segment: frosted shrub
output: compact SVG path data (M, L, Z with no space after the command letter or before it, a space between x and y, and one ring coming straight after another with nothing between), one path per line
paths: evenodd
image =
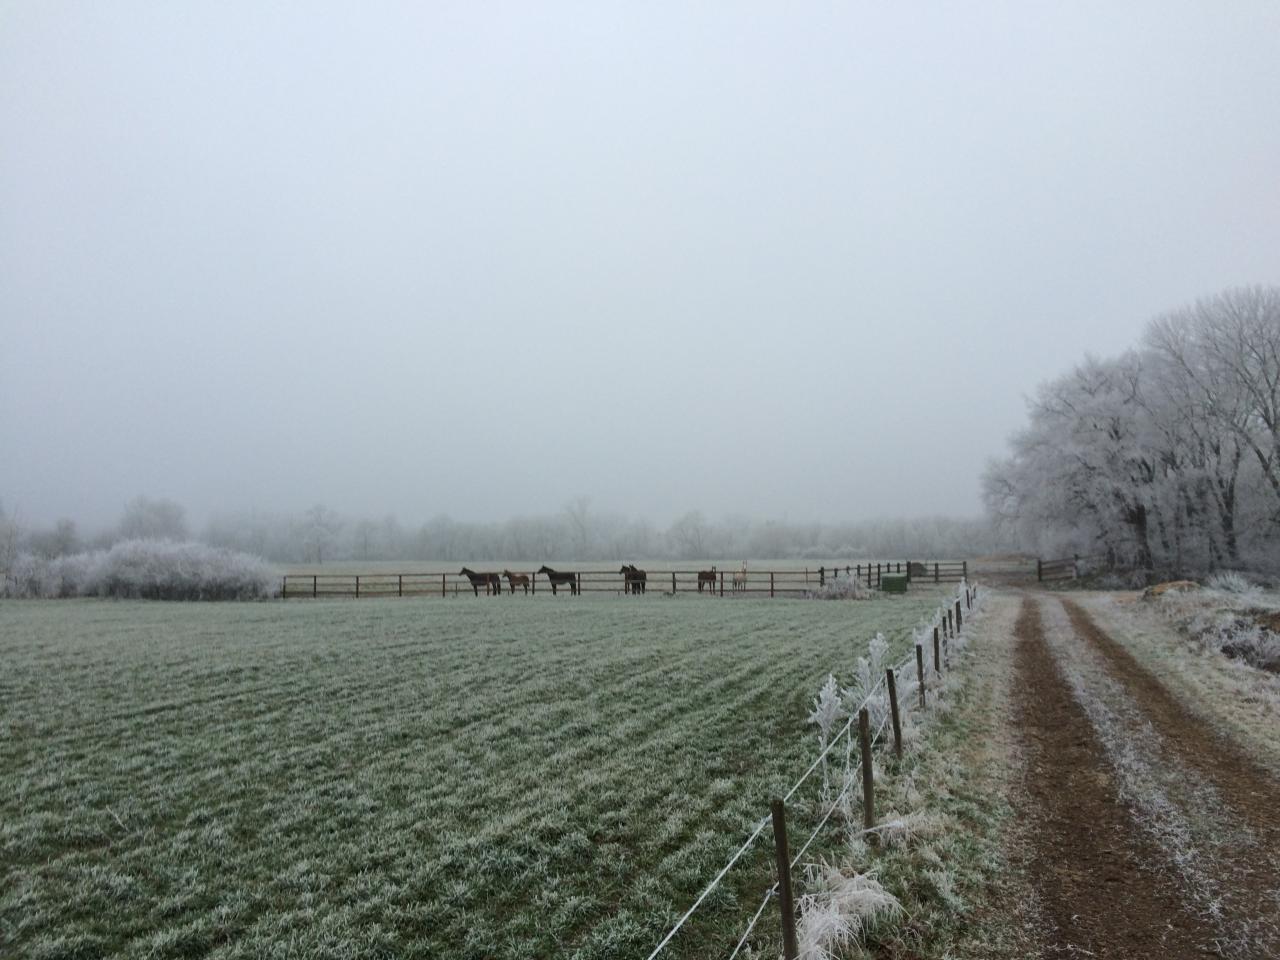
M1224 571L1211 575L1205 585L1210 589L1230 594L1249 595L1258 593L1258 588L1249 582L1244 575L1233 571Z
M835 575L828 579L825 585L809 594L811 598L828 600L841 599L863 600L870 599L876 594L855 576L842 577Z
M868 655L856 661L854 682L842 692L847 715L855 715L864 702L868 710L870 724L873 730L881 723L888 710L887 690L877 689L885 673L889 645L882 633L878 633L868 644Z
M1280 636L1248 617L1231 613L1219 614L1212 626L1203 627L1200 633L1202 641L1229 657L1242 660L1256 667L1274 672L1280 672Z
M209 600L256 599L275 595L278 580L269 565L255 557L194 542L131 540L116 544L108 550L82 553L47 561L23 554L3 586L9 596L44 598L84 596L172 600Z
M820 747L824 752L831 741L831 736L836 724L843 715L843 710L840 699L837 682L834 675L829 674L818 696L813 701L814 709L808 718L809 722L817 724L819 728ZM829 789L828 768L825 756L822 761L824 795Z

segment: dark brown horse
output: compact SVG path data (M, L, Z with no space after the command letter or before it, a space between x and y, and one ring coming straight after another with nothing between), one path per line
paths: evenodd
M704 584L709 585L711 591L714 595L716 589L717 573L716 567L714 565L710 570L698 572L698 589L699 593L703 592Z
M637 594L646 592L647 586L647 573L634 565L623 565L619 572L624 575L624 593Z
M478 573L464 567L459 574L467 576L473 588L473 593L478 596L479 587L484 585L487 595L491 589L494 595L501 595L501 577L496 573Z
M547 575L554 596L557 592L557 587L567 585L573 595L579 594L579 587L577 574L569 572L558 572L544 565L536 573Z
M509 581L509 592L514 595L517 587L522 586L527 595L530 589L530 577L526 574L514 574L509 571L504 569L503 574Z

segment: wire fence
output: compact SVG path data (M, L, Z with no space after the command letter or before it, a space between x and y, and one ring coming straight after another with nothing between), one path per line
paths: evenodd
M781 875L768 887L728 957L734 960L749 942L773 899L781 899L783 889L790 891L792 874L838 810L849 803L857 781L849 775L854 729L860 729L863 829L852 831L852 835L867 836L883 831L886 825L874 823L872 751L883 742L885 733L892 723L895 753L902 755L901 715L912 700L918 700L920 711L926 708L929 679L940 679L949 667L950 643L962 638L965 612L971 613L978 604L978 586L961 582L953 605L939 610L932 621L932 651L926 650L927 642L918 632L911 654L886 669L855 709L847 710L848 718L808 767L775 804L774 817L763 817L693 902L645 959L654 960L676 939L705 901L760 839L772 818L776 851L787 850L785 827L779 837L779 812L843 742L846 747L846 768L842 783L834 798L822 803L823 813L797 852L784 858L779 851L779 863L787 863L786 877ZM788 948L795 940L793 904L779 904L783 930L784 956L791 960ZM873 734L867 728L871 710L883 713ZM926 664L932 652L932 671L926 676ZM889 694L887 704L882 703L886 686ZM824 771L824 798L828 795Z

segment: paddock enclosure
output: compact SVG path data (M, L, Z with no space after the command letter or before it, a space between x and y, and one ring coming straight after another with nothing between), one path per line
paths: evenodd
M705 567L676 567L638 564L647 576L645 596L654 593L690 593L719 596L798 596L817 590L838 579L853 579L873 590L882 587L884 577L904 575L925 586L958 583L968 577L968 560L923 560L865 561L819 564L811 566L763 567L756 569L749 564L744 579L735 580L741 573L740 562L732 566L708 563ZM362 571L353 563L348 570L332 571L321 568L281 575L281 597L288 599L460 596L474 594L471 580L460 572L461 566L437 570L379 570L375 564ZM621 594L626 591L627 575L620 571L620 564L557 564L557 572L575 572L580 594ZM530 577L530 594L552 594L548 578L532 566L467 563L474 573L518 573ZM503 576L500 593L509 594L509 584ZM709 580L704 576L714 568L714 577ZM559 592L568 593L562 585Z
M229 960L276 956L434 956L474 960L645 957L759 817L762 804L813 761L819 746L806 715L829 670L847 683L870 638L883 631L897 659L909 653L912 627L937 606L947 587L855 602L714 602L683 591L672 597L593 596L590 601L361 603L321 598L309 603L175 603L81 600L0 603L0 924L6 956L214 957ZM699 912L699 923L665 955L684 959L716 955L739 934L744 907L772 882L772 860L762 849Z

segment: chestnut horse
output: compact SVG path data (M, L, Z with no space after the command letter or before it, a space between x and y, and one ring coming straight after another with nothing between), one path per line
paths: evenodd
M473 593L478 597L478 590L481 585L485 586L487 595L492 590L494 595L501 595L501 577L496 573L478 573L464 567L459 574L467 576L473 588Z
M704 584L709 585L711 591L714 595L716 588L717 574L717 570L714 565L709 571L698 571L698 589L699 593L703 593Z
M568 585L573 595L579 594L579 587L577 574L569 572L558 572L544 565L536 573L546 574L555 596L558 586Z
M504 569L503 574L509 581L509 592L514 595L516 588L522 586L527 595L530 589L530 577L526 574L514 574L509 571Z

